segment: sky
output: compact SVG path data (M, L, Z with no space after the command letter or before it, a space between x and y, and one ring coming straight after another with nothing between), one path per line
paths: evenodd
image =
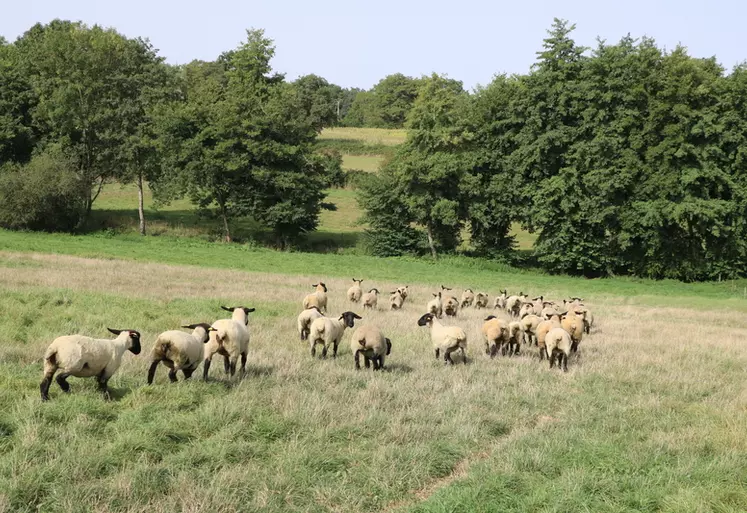
M369 88L386 75L399 72L414 77L437 72L462 81L466 89L489 83L497 73L527 73L555 17L568 20L578 26L572 35L578 45L595 46L597 36L612 44L630 32L633 37L652 36L662 48L672 49L680 43L695 57L715 57L727 70L747 59L746 2L738 0L632 0L612 2L605 0L515 0L511 1L439 0L424 1L286 0L262 1L219 0L203 1L141 0L0 0L0 34L12 42L34 24L59 18L112 27L129 37L147 37L169 63L180 64L196 59L210 60L242 43L247 28L261 28L276 44L276 56L272 63L274 70L284 72L289 80L312 72L344 87Z

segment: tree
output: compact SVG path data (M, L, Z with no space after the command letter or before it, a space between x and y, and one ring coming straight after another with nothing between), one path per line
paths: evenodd
M19 65L17 48L0 37L0 162L26 162L30 157L35 141L35 134L32 127L31 111L36 101L27 79L24 75Z
M420 80L409 77L399 73L387 76L374 86L371 92L374 98L373 111L369 121L375 126L386 128L403 128L409 112L418 96L420 84Z
M312 74L304 76L298 78L293 84L297 91L299 96L299 100L304 112L308 117L311 124L319 131L323 128L335 125L338 120L338 115L339 103L341 100L342 90L339 86L329 83L326 79Z

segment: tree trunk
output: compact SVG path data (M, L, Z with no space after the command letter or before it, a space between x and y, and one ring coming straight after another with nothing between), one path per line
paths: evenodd
M221 216L223 220L225 237L225 242L230 242L232 241L229 228L226 209L224 203L220 203Z
M139 230L141 235L146 235L146 223L144 215L144 198L143 183L142 174L138 174L138 203L139 225Z
M437 259L437 254L434 243L432 227L430 223L429 222L426 226L427 230L427 237L431 253L434 259Z

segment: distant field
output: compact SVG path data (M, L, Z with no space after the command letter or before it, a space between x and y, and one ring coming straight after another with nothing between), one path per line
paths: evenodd
M328 139L361 141L373 145L378 145L395 146L405 141L407 132L403 129L386 129L364 128L336 127L334 128L327 128L323 130L319 137L322 140Z
M356 169L368 172L377 172L381 164L385 159L385 156L375 155L343 155L343 168L347 170Z

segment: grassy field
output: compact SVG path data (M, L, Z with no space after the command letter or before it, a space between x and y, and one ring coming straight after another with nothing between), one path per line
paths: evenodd
M365 128L338 127L334 128L325 128L318 138L322 140L344 140L362 142L369 145L374 145L395 146L405 141L407 133L405 129L387 129Z
M283 253L159 237L78 237L0 232L0 471L0 511L418 511L596 511L734 512L747 510L747 390L744 381L747 302L734 285L618 280L582 280L525 273L459 257L438 262L353 256ZM431 292L442 282L457 289L470 286L494 293L503 286L556 297L581 293L595 312L597 325L563 375L538 362L532 347L519 357L490 360L484 353L478 330L485 313L466 309L455 322L469 334L468 364L446 368L434 358L427 330L415 325ZM336 360L313 360L294 329L302 298L321 277L328 285L332 313L348 309L344 297L351 275L365 278L364 286L386 290L408 283L413 291L403 312L360 312L365 323L378 324L394 342L386 373L355 372L347 332ZM212 380L169 384L162 367L153 386L144 386L150 347L159 331L222 317L219 305L228 303L257 307L249 322L252 335L248 375L242 380L225 380L218 361L211 369ZM55 335L77 332L106 337L106 326L139 329L143 334L143 354L129 356L110 383L115 401L103 403L91 380L71 379L73 392L66 396L53 384L50 403L40 403L38 388L43 350Z

